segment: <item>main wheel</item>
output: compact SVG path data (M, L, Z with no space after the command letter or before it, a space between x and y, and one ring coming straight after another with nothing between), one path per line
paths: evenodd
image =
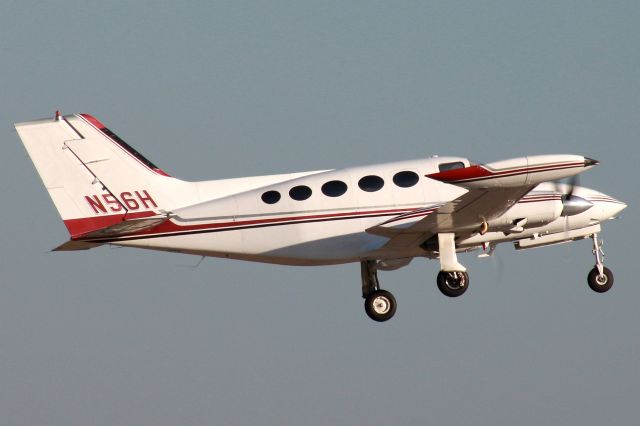
M468 287L469 281L469 275L465 272L450 272L440 271L437 276L437 284L440 291L445 295L449 297L458 297L465 293Z
M614 280L613 274L611 270L606 267L603 268L603 273L601 276L596 266L589 273L587 282L590 288L594 291L599 293L603 293L607 291L612 287Z
M368 316L374 321L383 322L392 318L395 314L397 305L394 297L390 292L383 290L377 290L368 295L365 300L365 310Z

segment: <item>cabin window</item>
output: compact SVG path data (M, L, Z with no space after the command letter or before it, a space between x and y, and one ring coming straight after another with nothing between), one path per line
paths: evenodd
M308 199L311 196L312 192L311 188L307 186L303 185L299 185L292 188L289 192L290 197L295 200L300 201Z
M267 204L274 204L278 202L281 198L281 194L277 191L273 190L271 190L262 194L262 201Z
M332 197L338 197L344 194L348 190L347 184L341 181L337 180L327 182L322 185L321 189L323 193L327 196Z
M465 168L465 164L462 162L451 162L449 163L443 163L439 164L439 171L442 172L446 172L446 171L458 169Z
M384 185L384 181L381 177L374 175L368 175L363 177L359 180L358 185L363 191L368 192L375 192L381 189Z
M402 171L397 173L393 177L393 181L397 186L405 188L411 187L417 184L419 180L419 176L415 172L411 171Z

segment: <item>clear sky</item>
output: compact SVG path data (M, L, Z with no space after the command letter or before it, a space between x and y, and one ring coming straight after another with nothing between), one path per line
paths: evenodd
M395 425L637 425L640 412L640 286L638 279L638 136L640 132L640 4L636 1L437 2L327 1L57 1L5 0L0 7L0 162L3 225L0 249L0 423L10 425ZM593 262L589 241L517 253L508 245L500 246L492 259L461 256L471 274L471 288L461 299L447 299L436 289L437 262L418 259L400 271L381 273L382 286L397 295L398 313L389 323L376 324L365 316L362 305L359 266L298 268L206 259L196 268L197 257L104 247L81 253L49 253L68 236L11 123L53 115L55 110L91 113L174 177L195 180L331 168L450 153L485 162L529 154L576 153L599 159L602 165L584 174L581 182L629 203L621 219L604 226L606 263L615 273L614 289L605 295L594 294L585 283Z

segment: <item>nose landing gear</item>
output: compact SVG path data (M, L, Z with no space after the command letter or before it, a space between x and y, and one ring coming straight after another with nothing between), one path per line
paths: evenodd
M613 286L614 279L612 271L603 265L604 254L602 247L602 241L598 239L598 234L594 233L592 236L593 242L593 253L595 257L596 263L594 267L588 275L587 281L590 288L594 291L599 293L603 293L609 290Z

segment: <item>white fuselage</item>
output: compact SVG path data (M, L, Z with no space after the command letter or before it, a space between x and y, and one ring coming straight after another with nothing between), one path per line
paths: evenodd
M412 215L389 226L407 227L425 217L430 211L464 194L468 190L424 177L437 171L440 164L461 162L468 166L469 160L455 157L437 157L423 159L300 174L257 177L250 180L252 188L237 189L229 186L227 195L184 208L173 209L170 221L147 238L122 238L112 244L209 256L294 265L316 265L346 263L368 259L399 259L419 256L436 257L429 247L414 246L403 249L385 250L388 238L370 233L365 230L401 214L424 208L425 213ZM552 184L541 184L503 215L488 222L490 231L482 235L477 233L456 243L459 249L475 248L484 243L496 243L519 240L562 231L568 228L582 228L613 217L621 208L614 200L593 190L578 188L576 194L592 200L594 206L586 212L570 217L560 217L562 202L559 195L551 196L555 189ZM381 188L363 190L359 184L364 176L376 176L384 182ZM265 193L279 194L279 199L271 204L262 200ZM335 181L342 182L347 188L343 194L334 196L345 188L338 183L323 191L323 185ZM520 218L527 218L526 224L515 232L510 232ZM311 190L308 198L295 200L306 196L304 187ZM415 176L419 179L413 186L410 178ZM298 193L290 194L292 188L298 188ZM219 188L221 184L213 182L209 184Z

